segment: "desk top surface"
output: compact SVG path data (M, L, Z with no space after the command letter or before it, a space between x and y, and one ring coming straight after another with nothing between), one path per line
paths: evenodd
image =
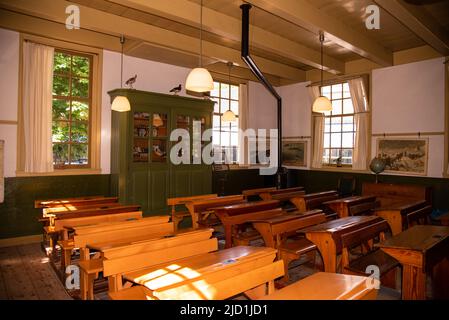
M414 208L423 206L427 203L426 200L412 200L400 199L402 200L392 201L385 204L381 204L381 206L374 209L374 211L400 211L404 212L409 211Z
M355 227L353 226L361 225L361 226L366 224L378 222L383 220L382 218L375 216L352 216L348 217L342 218L335 220L329 221L324 223L307 228L301 230L300 233L334 233L345 230L345 229Z
M336 204L345 203L349 204L353 202L364 201L368 201L373 200L373 202L376 198L376 196L373 196L370 195L366 196L354 196L343 198L333 200L322 203L325 205L329 205Z
M314 274L288 286L276 291L273 294L260 298L264 300L347 300L356 299L357 296L367 290L366 282L370 278L359 276L320 272Z
M157 234L145 235L141 235L123 238L105 242L91 243L85 246L90 249L102 252L107 250L141 243L163 239L172 238L177 236L188 235L192 233L199 232L203 232L208 229L212 233L213 230L208 228L202 229L194 229L190 228L188 229L182 229L181 231L168 233L162 232Z
M272 255L274 260L277 251L275 249L263 247L255 247L240 246L232 248L194 256L174 261L169 262L156 266L125 274L124 277L128 280L143 285L152 290L172 285L200 277L207 272L218 271L221 269L226 269L227 266L232 266L240 262L257 260L262 257L266 257Z
M444 240L449 238L449 227L442 226L422 225L418 225L404 231L397 235L387 240L380 243L379 246L383 248L401 249L425 252L429 250L434 246Z
M314 210L309 212L301 213L287 213L266 218L260 219L255 219L248 222L257 223L264 223L272 225L283 223L295 220L302 219L316 215L322 213L322 211L320 210Z

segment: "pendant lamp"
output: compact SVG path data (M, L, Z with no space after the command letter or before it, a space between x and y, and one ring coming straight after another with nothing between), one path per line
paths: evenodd
M114 111L123 112L130 111L131 109L129 101L127 97L125 96L116 96L113 101L112 104L111 109ZM120 39L121 47L121 78L120 87L123 88L123 47L125 40L124 36L122 35Z
M234 122L236 119L236 117L234 113L230 108L230 104L229 107L229 109L223 114L222 118L222 122ZM232 62L228 62L227 65L229 69L229 89L231 86L230 87L231 78L231 69L233 65L233 63Z
M212 77L208 70L202 67L202 15L203 1L201 0L200 23L200 66L192 70L189 74L186 81L186 90L197 92L207 92L213 90L214 86Z
M330 100L326 97L321 95L314 101L312 108L313 112L322 113L330 111L332 111L332 104ZM320 35L321 51L321 88L323 85L323 74L324 70L323 61L323 53L324 33L320 31Z

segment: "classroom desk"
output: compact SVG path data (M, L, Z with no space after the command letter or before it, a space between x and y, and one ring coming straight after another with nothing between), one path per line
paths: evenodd
M301 280L276 291L272 294L261 298L263 300L376 300L377 295L377 291L373 286L369 286L372 280L366 277L342 274L318 272Z
M211 211L211 208L241 203L247 202L243 197L243 195L235 195L233 196L227 196L208 199L202 199L198 200L188 201L185 205L189 212L191 216L192 220L192 228L198 228L199 226L198 222L202 213L207 211Z
M273 192L273 191L277 190L276 187L268 187L264 188L252 189L244 190L242 191L242 195L243 195L245 199L248 199L250 197L255 196L259 196L260 194Z
M315 210L300 214L290 214L278 215L271 217L260 219L255 219L250 221L254 227L262 236L266 247L277 248L281 242L281 236L287 233L295 231L299 229L313 225L323 221L324 215L321 210Z
M345 198L337 199L325 202L323 204L327 206L331 209L338 214L339 218L349 217L350 215L349 208L354 205L357 205L363 203L373 202L376 200L376 196L352 196Z
M379 247L385 252L399 261L403 265L402 275L402 298L405 300L422 300L426 299L426 279L428 274L433 277L434 293L434 298L449 298L449 292L448 288L449 278L448 260L449 256L449 227L425 225L419 225L410 228L391 238L379 244Z
M414 211L423 207L427 204L426 200L409 201L407 200L397 200L399 201L394 201L384 204L379 207L374 209L376 215L386 220L390 226L393 235L396 235L402 232L403 228L403 222L406 217L406 215Z
M305 234L306 238L315 244L320 252L323 260L325 272L337 272L337 255L342 251L341 235L375 223L384 220L377 216L352 216L331 221L314 226L299 230L298 233Z
M242 203L228 206L220 207L213 208L215 214L220 220L223 225L224 229L225 237L225 248L229 248L232 247L232 238L233 228L238 225L248 222L248 219L252 219L252 215L248 215L251 213L257 213L266 211L280 207L280 202L276 200L269 200L267 201L262 201ZM258 215L254 216L257 217Z
M274 291L274 281L269 280L282 276L284 271L282 261L273 262L276 256L276 250L271 248L239 246L232 248L173 261L123 275L124 279L144 286L150 290L155 298L160 299L182 300L199 299L225 299L254 288L269 281L269 292ZM257 269L262 271L252 276L246 276Z
M35 208L43 208L63 206L78 205L87 205L107 203L114 202L119 202L117 197L93 196L88 196L86 197L80 197L60 199L40 200L35 200L34 205L35 203Z

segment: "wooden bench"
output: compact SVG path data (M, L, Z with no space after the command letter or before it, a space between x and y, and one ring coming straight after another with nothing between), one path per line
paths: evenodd
M250 241L260 238L260 234L256 232L252 231L238 232L238 226L242 225L248 222L248 218L251 218L251 213L254 213L266 211L280 207L279 201L275 200L270 200L268 201L262 201L248 202L226 206L213 208L215 214L220 220L224 228L225 236L225 247L230 248L233 244L238 245L249 245Z
M323 207L323 203L329 201L334 200L339 198L339 195L337 191L331 190L333 191L329 191L300 195L298 195L290 200L296 207L299 212L304 212L309 211L315 209L320 209Z
M129 205L125 206L115 206L111 207L75 210L75 211L56 212L48 214L44 219L49 219L48 226L43 228L44 234L44 239L50 238L50 246L53 250L57 240L63 240L59 238L60 235L64 236L61 229L55 227L57 220L64 220L78 218L98 216L104 216L108 215L126 213L133 212L137 212L141 209L139 205Z
M67 266L71 264L71 257L73 250L81 248L87 244L88 239L83 243L85 237L88 237L94 241L101 241L105 235L105 232L122 231L124 235L130 233L125 229L133 228L137 228L136 236L140 234L140 228L155 226L144 230L149 232L148 235L155 233L159 236L159 230L156 229L161 226L162 232L172 232L171 224L168 223L169 216L161 216L142 218L142 212L132 212L130 213L118 214L111 217L107 216L100 216L107 218L104 220L93 220L94 217L72 219L77 221L72 221L70 218L64 226L65 231L71 230L75 235L73 238L67 238L58 242L61 249L61 266L62 274L64 274ZM126 220L115 220L116 216L123 217L133 216L138 217L138 219ZM91 223L94 222L98 222L100 221L103 223ZM110 236L115 237L115 233ZM122 234L117 235L121 238ZM76 242L74 237L77 237Z
M304 188L302 187L294 187L292 188L280 189L276 189L272 191L268 191L260 193L259 192L259 197L263 200L271 200L273 195L280 195L280 194L296 192L304 191Z
M218 250L218 242L216 238L207 239L190 243L188 241L172 247L171 247L141 252L137 254L122 256L110 256L106 253L104 254L103 267L103 275L108 278L109 288L109 292L115 292L123 289L123 275L135 271L164 263L173 262L177 260L210 252ZM168 273L171 269L167 269Z
M279 216L264 220L254 221L253 224L258 231L262 234L266 245L278 249L278 255L279 259L283 260L285 269L284 274L284 280L289 281L289 273L288 271L289 265L292 261L300 259L301 256L305 254L310 254L310 259L315 262L317 246L303 237L297 236L296 231L307 227L322 223L326 221L326 215L320 210L314 210L303 214ZM292 233L296 235L296 237L289 237Z
M210 215L213 211L212 208L224 206L241 203L247 202L243 197L243 195L231 195L233 196L228 196L212 198L208 199L202 199L190 201L185 204L192 218L192 228L198 228L200 224L202 225L206 224L205 222Z
M256 196L260 198L260 194L269 193L275 191L276 191L276 187L268 187L264 188L260 188L243 190L242 193L242 194L247 201L250 197L256 197Z
M80 262L81 292L83 299L93 299L93 283L99 272L104 271L104 263L105 259L109 259L107 265L113 259L116 267L124 263L131 262L126 257L133 256L137 259L141 259L148 258L151 263L155 264L166 261L165 259L171 256L182 257L195 251L194 245L201 247L207 246L212 235L213 229L197 229L199 230L178 232L165 235L165 236L158 234L153 237L147 234L147 239L133 242L128 242L124 238L121 242L113 241L110 245L98 243L98 244L93 243L90 247L95 248L101 253L101 259L96 259L84 260ZM120 289L121 285L117 287L119 280L116 281L114 277L110 279L115 288Z
M352 215L362 214L367 213L373 209L376 205L376 196L352 196L350 197L337 199L325 202L322 204L328 207L337 214L339 218L343 218Z
M343 273L350 274L363 275L367 275L367 267L373 265L379 267L381 283L387 286L395 288L396 268L400 266L399 262L378 248L374 248L374 240L378 237L380 242L385 241L385 232L390 230L388 223L385 221L381 221L374 224L342 235L342 267ZM361 256L351 260L351 254L350 250L355 247L360 247L362 254Z
M34 205L35 208L46 208L59 207L78 206L95 205L107 203L111 203L118 202L118 197L90 196L87 197L69 198L61 199L39 200L35 200Z
M422 186L419 185L403 184L370 183L362 183L362 194L363 196L367 195L376 196L380 203L380 206L387 207L390 203L405 202L414 202L420 200L425 200L430 206L432 203L432 187Z
M181 211L176 211L176 206L184 205L189 202L192 201L206 199L216 198L219 196L216 194L207 194L205 195L192 196L184 197L168 198L167 201L167 206L171 206L171 210L172 220L174 224L175 230L177 230L180 222L186 217L190 217L190 212L185 210Z
M178 260L126 274L124 278L147 288L145 289L125 289L121 291L108 293L111 299L128 299L140 293L140 299L146 299L150 292L151 299L170 300L222 300L243 293L252 298L256 298L271 294L274 290L274 280L283 275L283 261L274 261L276 254L276 250L269 248L246 247L241 246Z
M376 300L378 291L373 286L367 285L373 281L366 277L351 275L319 272L274 292L273 294L265 296L259 299L266 300Z
M426 206L410 213L406 215L407 228L414 227L412 226L419 225L425 225L430 224L430 216L432 212L432 207L430 206Z
M370 201L372 202L368 202L352 205L349 208L349 214L350 216L363 215L371 215L375 213L375 208L378 207L378 203L375 201Z

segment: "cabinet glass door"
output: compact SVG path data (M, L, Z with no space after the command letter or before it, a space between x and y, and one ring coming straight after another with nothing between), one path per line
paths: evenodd
M133 119L133 162L148 162L148 149L149 141L150 133L149 135L150 123L150 114L145 112L134 112Z
M167 149L168 133L168 129L167 114L161 113L154 113L152 116L152 143L151 162L156 163L167 163Z

